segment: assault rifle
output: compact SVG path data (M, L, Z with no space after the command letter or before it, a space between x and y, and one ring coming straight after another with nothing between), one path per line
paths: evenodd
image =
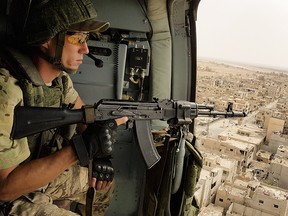
M71 124L80 123L90 124L96 121L100 121L122 117L128 117L132 126L136 129L136 133L140 149L146 164L149 169L161 159L155 147L151 132L151 125L150 120L161 120L166 121L172 127L180 127L191 124L194 118L198 116L208 116L215 117L222 116L226 118L229 117L244 117L247 115L243 112L233 112L231 104L230 104L225 112L221 112L213 111L214 107L210 105L204 105L186 101L181 101L166 99L161 100L155 99L151 102L142 102L118 100L110 100L104 99L92 106L84 106L80 109L60 108L33 107L17 106L15 109L14 118L14 122L11 134L12 139L18 139L47 130Z

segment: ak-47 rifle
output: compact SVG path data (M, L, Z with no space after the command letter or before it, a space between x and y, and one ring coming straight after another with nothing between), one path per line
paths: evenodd
M214 107L210 105L203 105L187 101L165 99L161 100L157 99L151 102L140 102L120 100L104 100L104 99L92 106L84 106L80 109L60 108L33 107L17 106L15 109L14 118L14 122L11 134L11 138L16 139L25 137L43 131L71 124L80 123L90 124L96 121L100 121L122 117L127 117L134 123L133 127L136 129L136 133L140 149L148 168L150 168L160 160L160 157L155 147L151 132L151 124L150 120L161 120L166 121L170 126L177 127L191 124L196 116L208 116L215 117L222 116L226 118L229 117L244 117L247 115L243 112L233 112L231 105L228 107L226 112L221 112L213 111Z

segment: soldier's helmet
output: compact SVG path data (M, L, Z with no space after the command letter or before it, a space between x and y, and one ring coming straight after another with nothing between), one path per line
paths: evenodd
M10 18L15 30L15 36L18 41L27 45L33 46L41 44L47 41L55 36L59 33L68 30L94 32L101 32L107 30L109 23L97 20L97 14L93 3L89 0L17 0L13 0L10 7Z

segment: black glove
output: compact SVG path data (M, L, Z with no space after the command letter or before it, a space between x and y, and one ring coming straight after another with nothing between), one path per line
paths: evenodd
M99 181L112 181L114 177L114 169L110 160L108 159L110 158L102 158L100 159L97 158L93 159L92 177L96 178L98 182Z
M111 120L107 121L99 122L92 124L88 125L85 131L81 134L74 135L71 139L71 143L74 149L79 160L81 166L86 166L89 164L89 160L95 158L102 158L111 155L112 147L115 142L115 129L117 128L117 124L115 120Z

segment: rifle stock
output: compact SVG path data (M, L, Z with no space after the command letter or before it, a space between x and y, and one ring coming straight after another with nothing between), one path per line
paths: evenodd
M151 132L150 120L157 119L167 121L169 125L178 126L187 125L192 123L194 118L198 116L209 116L214 117L218 116L229 117L244 117L247 115L243 112L233 112L231 108L225 112L217 112L213 111L213 106L197 104L192 102L184 101L177 101L166 99L162 100L155 100L151 102L140 102L120 100L101 100L93 106L85 106L80 109L58 108L36 107L30 107L16 106L14 113L14 121L11 136L12 139L18 139L47 130L71 124L82 123L88 124L96 121L100 121L127 116L131 120L133 120L140 149L148 168L150 168L160 160L160 156L155 148Z
M47 130L67 125L78 123L84 123L84 113L82 109L73 110L66 108L56 108L38 107L34 107L16 106L14 112L14 119L13 126L11 134L11 138L16 139L22 138L28 136Z

